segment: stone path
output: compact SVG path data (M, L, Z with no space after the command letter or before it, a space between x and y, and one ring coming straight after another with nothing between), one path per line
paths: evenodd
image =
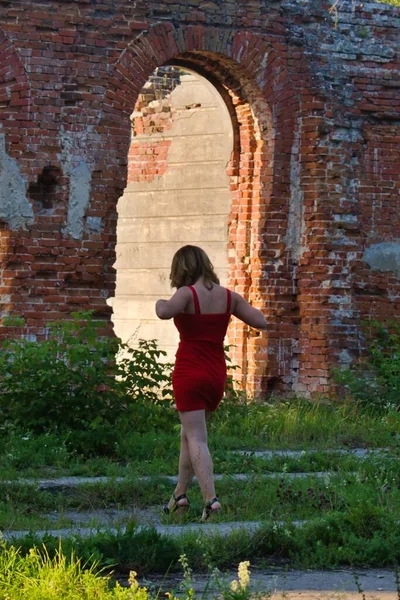
M187 532L192 532L203 533L207 535L213 535L217 533L221 535L229 535L232 531L239 530L244 530L253 532L260 528L261 523L257 521L240 522L208 523L205 524L197 523L187 523L180 525L164 525L155 523L153 526L159 533L172 536L178 536ZM93 527L75 527L60 529L48 529L35 531L35 535L41 538L47 535L63 538L73 535L78 535L84 537L89 537L97 533L106 531L113 534L122 533L126 532L126 526L122 525L119 527L111 527L107 526ZM6 531L2 533L2 537L7 540L22 538L30 533L29 531ZM138 526L137 530L138 532L146 526Z
M356 448L354 449L335 449L315 450L311 449L305 450L264 450L258 451L244 450L232 451L232 453L250 457L270 459L276 457L282 457L297 458L302 457L308 454L315 454L321 452L329 454L336 454L353 456L361 459L366 458L372 455L386 454L390 453L390 449L385 448L377 449L370 449Z
M89 477L83 477L75 476L50 479L26 479L22 478L17 480L0 482L1 483L12 485L30 485L34 486L39 490L53 490L69 488L73 488L84 485L92 485L112 483L120 483L129 480L129 477L109 477L105 476ZM243 474L218 474L214 475L214 480L230 479L234 481L245 481L254 477L269 478L279 478L283 477L289 479L301 479L309 477L314 477L319 478L338 475L338 472L309 472L277 473L271 472L265 473ZM163 476L143 476L136 479L139 482L150 482L160 480L166 480L175 485L177 479L176 476L161 475ZM351 473L346 474L351 476Z
M245 450L231 451L232 454L238 454L244 456L269 459L276 457L285 457L296 458L315 453L320 452L353 456L362 459L372 455L377 455L390 452L388 448L374 449L353 448L355 449L338 449L316 450L311 449L303 450L265 450L257 451ZM73 476L71 477L52 478L44 479L22 478L17 480L0 482L5 484L34 485L39 490L75 487L81 485L94 484L119 483L127 480L127 477L123 476L114 477L102 476L93 477ZM234 480L243 481L255 476L272 478L283 477L290 479L305 478L311 476L319 478L337 474L336 472L327 472L304 472L282 473L269 472L260 474L231 474L227 475L221 474L217 474L214 476L217 481L228 477ZM177 476L161 475L159 476L142 476L137 478L139 482L149 482L158 479L163 479L175 484Z
M357 569L353 572L349 569L344 569L328 571L309 570L305 571L277 568L267 568L261 570L251 567L252 590L263 590L266 598L266 592L270 590L272 600L284 599L289 600L362 600L362 595L358 593L354 577L354 572L358 576L361 588L365 593L366 600L398 600L394 572L384 569ZM205 576L196 576L193 584L193 588L199 596L206 592L205 598L215 598L219 588ZM161 586L164 591L178 588L179 580L175 577L154 577L140 581L144 585L150 585ZM238 576L233 571L226 574L226 581L230 582Z

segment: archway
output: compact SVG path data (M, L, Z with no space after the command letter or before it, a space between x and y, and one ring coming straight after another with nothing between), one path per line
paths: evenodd
M102 124L121 134L121 113L125 114L127 124L135 102L152 71L159 66L169 64L192 70L205 77L216 87L226 103L237 131L229 172L231 199L231 210L229 218L229 285L247 298L254 305L264 309L272 324L268 338L249 329L236 321L230 332L229 342L235 346L233 361L242 368L235 374L249 394L255 396L274 389L291 390L297 376L293 353L298 340L298 314L284 314L286 306L293 304L297 291L285 243L281 237L287 233L290 196L290 162L286 157L293 147L299 124L296 120L297 101L285 68L272 47L260 37L241 33L227 32L223 40L214 38L212 31L193 28L174 30L170 24L155 25L150 31L140 36L124 51L115 67L111 79L113 89L107 92L107 103ZM301 232L298 228L291 243L295 245Z
M228 264L228 219L231 208L230 179L227 173L232 158L234 133L229 112L224 101L214 86L205 78L192 71L172 66L158 68L150 77L138 98L132 117L132 139L128 160L128 180L126 189L118 204L118 214L116 260L117 281L113 307L113 321L116 334L125 341L139 339L157 339L160 347L167 352L166 360L173 362L178 341L177 331L168 323L156 318L153 302L160 297L169 297L172 293L169 283L169 272L172 256L179 247L188 243L196 244L205 249L212 261L223 285L227 285L229 273Z

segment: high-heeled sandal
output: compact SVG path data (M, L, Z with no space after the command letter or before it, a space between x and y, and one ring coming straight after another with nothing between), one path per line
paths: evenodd
M179 511L179 515L185 513L189 508L189 500L185 492L177 497L173 493L171 498L168 503L161 508L165 514L169 514L174 513ZM184 499L188 502L184 504L179 504L179 502Z
M221 507L215 508L213 510L212 506L216 503L220 503L217 497L214 497L204 505L201 521L203 523L205 523L211 515L215 515L216 514L220 511Z

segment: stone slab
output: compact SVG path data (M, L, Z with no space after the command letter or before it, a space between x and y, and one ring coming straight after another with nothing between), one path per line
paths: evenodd
M269 459L277 457L284 457L299 458L308 454L313 454L321 452L332 454L336 453L338 454L354 456L358 458L365 458L372 455L377 455L390 452L390 449L385 448L377 449L370 449L357 448L353 449L328 449L292 450L270 450L252 451L244 450L232 451L232 453L259 458L264 458Z
M263 524L258 521L249 521L247 522L204 523L192 523L181 525L165 525L159 524L153 525L157 532L163 535L178 536L189 532L210 535L220 534L221 535L229 535L231 532L239 530L249 532L256 532ZM126 528L122 525L121 527L78 527L67 528L38 530L34 532L39 538L46 536L51 536L59 538L66 538L72 535L79 536L87 538L102 532L106 532L113 534L124 533ZM33 533L27 530L20 530L18 531L6 531L2 532L2 537L7 540L20 539ZM143 530L146 526L138 526L137 531ZM293 522L301 526L302 522Z
M195 215L205 215L209 214L213 215L217 213L225 215L229 214L231 199L231 194L228 188L207 189L179 190L165 190L157 192L151 191L138 192L135 188L135 184L128 184L123 195L118 202L118 211L125 219L143 217L160 217L160 213L164 217L178 217L183 214L188 218Z
M23 478L16 480L6 480L0 483L6 484L25 485L31 485L40 490L46 490L70 488L77 487L83 485L94 485L112 483L119 483L127 481L127 477L109 477L105 476L89 477L83 477L75 476L73 477L66 477L54 479L39 479ZM334 472L302 472L297 473L265 473L252 475L244 474L214 474L215 481L220 481L224 479L230 479L233 481L246 481L255 477L259 477L271 479L277 478L298 479L303 479L309 477L324 478L322 477L333 476L339 474ZM153 476L143 476L138 478L138 482L150 482L160 480L165 480L175 484L177 480L177 476L162 475L157 477ZM197 481L195 476L194 481Z
M194 216L188 217L184 215L183 216L171 218L147 218L127 219L124 217L119 217L118 228L118 241L122 244L126 242L131 243L136 241L140 241L144 243L156 243L160 240L165 240L171 243L175 243L176 249L181 245L188 243L204 245L207 241L216 242L220 242L226 239L227 235L227 217L223 217L217 218L216 215Z
M297 570L279 567L271 567L260 569L250 566L251 578L251 589L255 592L262 590L264 599L270 591L272 600L360 600L361 596L357 591L354 578L354 572L359 579L360 584L366 595L366 600L398 600L394 573L388 569L339 569L327 571L319 570ZM219 588L213 580L202 574L196 574L193 579L192 586L197 595L207 598L214 598L218 596ZM140 580L141 585L148 586L152 585L163 590L179 589L181 575L175 575L161 576L153 575ZM228 586L232 580L237 579L237 572L230 570L222 575Z

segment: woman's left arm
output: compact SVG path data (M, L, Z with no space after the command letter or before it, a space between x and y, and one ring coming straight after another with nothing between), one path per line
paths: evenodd
M169 300L165 300L161 299L156 302L155 308L157 316L161 319L170 319L174 317L181 312L186 308L190 300L192 295L189 287L184 286L178 289L175 293Z

